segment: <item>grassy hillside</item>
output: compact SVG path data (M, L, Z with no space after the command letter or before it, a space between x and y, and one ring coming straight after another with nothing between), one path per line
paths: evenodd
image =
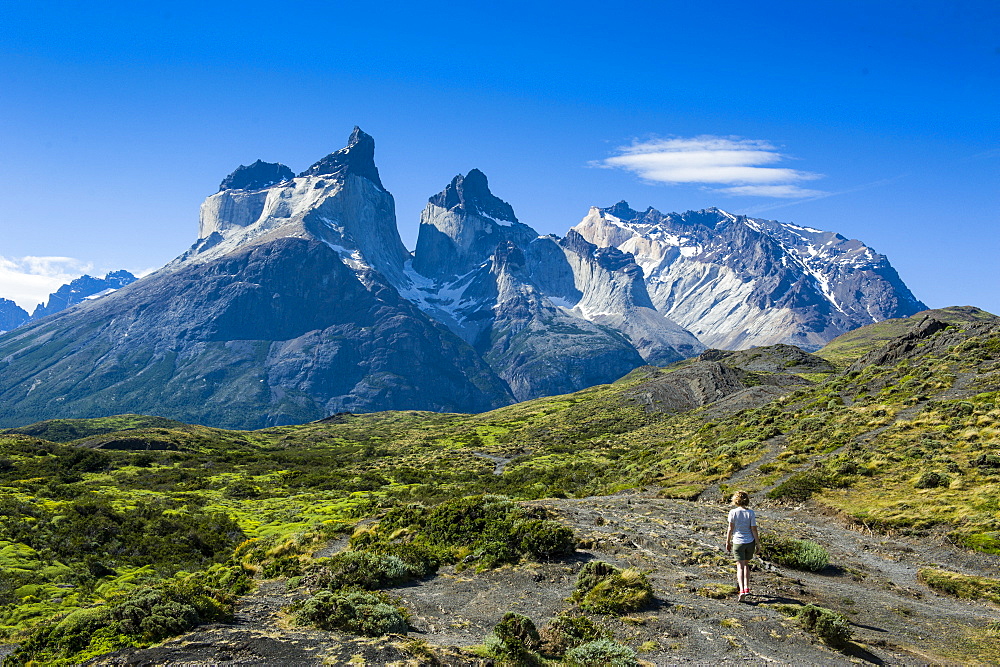
M997 316L969 305L922 311L908 318L890 319L845 333L831 341L816 354L843 369L866 353L883 345L894 338L908 333L926 317L931 317L948 323L960 328L972 324L998 321Z
M835 372L797 356L786 365L792 373L759 371L761 354L724 356L717 361L688 362L664 369L640 368L618 382L566 395L539 399L476 415L399 412L336 416L314 423L248 432L219 430L136 415L90 420L57 420L0 432L0 639L27 641L20 655L74 661L119 647L154 642L160 635L96 619L95 609L110 609L156 591L176 609L193 609L174 630L223 616L254 575L273 573L354 524L415 503L427 506L476 494L502 494L514 499L570 498L652 487L664 498L724 497L734 483L774 502L815 501L869 529L919 535L944 534L967 549L1000 554L1000 318L967 308L927 312L952 324L904 349L893 335L913 331L920 316L877 324L838 338L817 354L839 369ZM742 387L719 402L683 412L670 407L682 373L710 372ZM844 373L853 362L879 348L893 360ZM773 349L766 354L770 367L781 368Z

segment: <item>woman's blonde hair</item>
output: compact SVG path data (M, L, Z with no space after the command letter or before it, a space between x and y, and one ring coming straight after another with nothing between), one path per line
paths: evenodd
M747 507L750 502L750 498L749 494L745 491L740 490L734 493L731 499L733 504L742 507Z

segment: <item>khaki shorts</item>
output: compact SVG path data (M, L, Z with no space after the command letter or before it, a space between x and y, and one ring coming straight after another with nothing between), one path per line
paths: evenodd
M749 560L753 558L756 548L756 542L749 542L751 543L739 544L735 544L733 552L737 561Z

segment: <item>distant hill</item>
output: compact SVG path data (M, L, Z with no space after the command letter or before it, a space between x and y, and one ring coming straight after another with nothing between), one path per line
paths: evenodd
M972 306L957 306L921 311L907 318L893 318L843 334L834 339L817 352L817 355L841 366L846 366L887 341L910 332L917 327L924 318L930 318L958 326L988 322L994 323L1000 320L997 316Z
M60 311L89 299L99 298L136 281L136 277L127 271L121 270L108 273L103 279L85 275L61 286L55 292L51 293L45 303L38 304L30 315L11 300L0 298L0 333L12 330L26 323Z

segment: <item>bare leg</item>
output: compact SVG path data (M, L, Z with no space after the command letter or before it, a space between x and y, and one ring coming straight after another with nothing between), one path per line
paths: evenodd
M737 600L738 602L742 602L745 597L749 594L750 582L750 574L749 561L745 560L737 561L736 567L737 573L737 582L740 590Z

